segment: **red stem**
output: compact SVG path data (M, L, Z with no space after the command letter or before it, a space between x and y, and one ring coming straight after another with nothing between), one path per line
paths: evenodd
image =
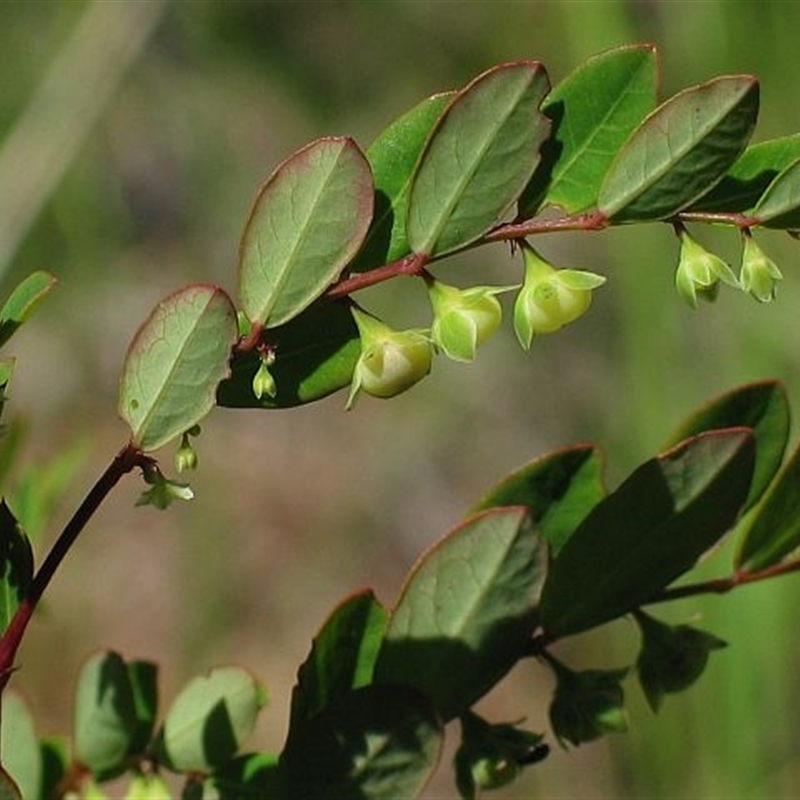
M83 529L106 497L122 477L136 467L145 467L153 462L132 444L127 444L117 455L86 496L55 542L33 579L30 588L18 607L8 627L0 640L0 692L4 689L13 671L15 656L24 634L37 605L61 563Z

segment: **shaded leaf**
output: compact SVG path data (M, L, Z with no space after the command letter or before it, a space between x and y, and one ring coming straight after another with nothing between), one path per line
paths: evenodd
M315 638L309 655L298 671L298 682L292 693L291 717L292 721L290 729L303 720L311 718L331 704L335 699L371 682L375 663L389 615L368 589L348 598L332 612Z
M692 211L743 213L753 208L775 177L787 167L800 158L800 133L749 145L719 183L709 192L690 207Z
M34 557L30 542L11 511L3 499L0 503L0 632L5 632L17 609L29 590L33 578L34 566Z
M133 698L136 723L129 750L134 753L143 752L152 737L158 709L158 665L152 662L137 660L127 663L127 667Z
M216 769L208 781L218 793L220 800L291 800L282 793L278 757L269 753L254 753L238 757Z
M499 222L519 196L530 179L539 160L539 149L549 132L550 122L538 109L549 88L546 72L538 62L513 62L495 67L480 75L460 92L440 117L423 151L411 186L408 204L407 234L410 247L417 253L436 256L458 249L476 240Z
M0 719L0 763L17 786L22 798L36 798L40 796L42 780L42 759L32 716L23 699L15 692L6 691L3 695L2 712Z
M713 399L686 418L664 446L671 447L692 436L713 430L738 427L752 428L756 450L756 459L752 482L744 510L753 506L761 497L780 467L788 439L790 427L790 407L785 387L779 381L769 380L742 385Z
M0 800L24 800L24 798L15 782L2 766L0 766Z
M0 346L6 343L18 328L32 316L41 304L44 299L53 289L57 283L57 279L49 273L42 271L37 271L32 273L19 283L0 309Z
M757 80L751 76L724 76L680 92L653 111L629 138L617 155L604 180L598 200L599 211L613 222L618 223L666 218L689 206L714 186L724 175L744 149L752 133L758 113L759 89Z
M354 691L337 699L334 704L299 728L282 754L280 763L285 783L286 797L307 800L330 800L335 797L350 800L381 800L418 796L438 763L442 740L442 731L434 709L427 697L408 687L371 685Z
M242 308L249 320L273 327L283 324L304 310L334 282L361 246L371 221L373 209L373 189L371 172L365 157L351 138L331 137L317 140L298 151L278 166L259 191L243 234L237 282Z
M765 494L762 501L747 521L741 534L735 560L738 570L756 571L780 562L800 545L800 446L798 446Z
M104 773L122 768L135 735L137 724L135 704L127 666L119 654L111 651L98 653L87 660L81 669L76 689L74 717L74 746L76 759L94 773Z
M763 225L770 228L793 229L800 227L800 158L786 167L774 178L758 201L752 212L753 216Z
M167 711L160 740L160 746L169 765L179 771L205 771L227 761L234 756L252 730L258 713L266 702L266 694L260 683L248 672L240 667L230 666L212 669L206 675L195 678L184 687Z
M470 513L475 513L492 507L511 506L523 506L527 508L539 532L548 543L554 557L588 512L606 495L602 479L602 456L594 446L582 445L548 453L509 475L480 500Z
M180 290L161 301L138 331L129 348L124 364L120 387L119 414L130 425L134 444L146 451L156 450L198 423L214 406L217 386L229 373L230 351L239 337L235 311L228 295L218 287L207 285L193 285Z
M69 748L65 739L61 737L47 737L41 740L40 747L42 762L42 785L39 800L49 800L56 796L57 787L65 776L70 763Z
M274 397L264 394L259 400L253 392L253 379L261 363L258 353L234 353L231 376L220 384L217 394L217 402L219 406L245 408L255 407L272 408L286 408L315 401L349 385L361 351L358 329L346 304L324 301L314 305L284 325L269 330L266 339L275 354L275 362L268 368L275 381L276 393Z
M685 690L697 681L704 671L711 651L725 647L726 643L712 635L688 625L668 625L638 610L635 616L642 635L642 645L637 661L638 676L649 705L654 712L658 711L666 694L675 693Z
M552 562L542 593L540 614L546 634L555 637L577 633L628 613L644 603L686 571L734 524L747 496L754 464L753 437L746 428L706 433L692 438L637 468L621 486L593 509Z
M539 591L547 565L546 549L523 508L492 509L464 522L424 555L407 578L400 598L391 615L376 667L375 682L415 686L431 698L444 721L463 713L512 667L525 651L536 624L535 614Z
M570 215L594 206L604 177L611 163L627 138L657 103L658 66L656 48L651 44L619 47L592 57L580 65L552 90L543 104L542 110L553 122L553 133L542 149L542 161L520 201L520 216L531 216L542 204L559 205Z
M350 267L351 271L364 271L400 259L411 252L406 233L406 224L409 190L419 156L434 125L445 107L455 97L455 92L447 92L427 98L395 121L377 137L367 150L366 155L372 169L375 192L373 220L361 250Z

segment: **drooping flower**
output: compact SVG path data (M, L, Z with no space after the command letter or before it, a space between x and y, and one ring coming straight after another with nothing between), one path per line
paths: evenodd
M776 294L777 284L783 277L775 262L766 255L749 231L745 230L743 234L743 250L740 277L741 288L762 303L769 302L774 299Z
M374 317L353 306L352 312L359 330L361 342L361 353L355 367L346 407L350 409L359 391L381 398L392 397L408 389L428 374L431 368L434 349L427 331L418 329L399 331L393 329Z
M676 287L679 293L692 308L697 308L699 299L714 301L718 293L720 281L734 287L739 287L739 282L729 266L724 260L702 247L682 226L678 231L681 242L679 261L675 277Z
M588 271L568 269L558 269L544 259L528 243L522 243L522 250L525 263L525 276L523 285L516 299L514 310L514 325L516 334L523 348L528 350L535 335L554 332L583 315L591 304L592 291L606 282L604 277Z
M431 329L431 338L435 346L453 360L468 362L474 360L477 348L495 333L502 320L502 310L496 295L516 287L502 287L480 286L463 289L448 285L432 278L428 282L429 295L434 313Z

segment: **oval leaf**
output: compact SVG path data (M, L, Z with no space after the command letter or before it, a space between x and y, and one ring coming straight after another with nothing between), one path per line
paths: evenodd
M161 301L136 334L125 359L120 389L119 414L131 426L133 442L144 451L156 450L200 421L214 407L217 385L228 375L231 350L239 335L234 307L226 293L217 287L206 285L194 285L182 289Z
M19 798L39 798L42 780L42 758L32 716L22 698L14 692L4 692L2 714L0 718L0 762L19 788ZM0 797L3 797L2 790L0 787Z
M57 280L53 275L44 271L36 271L25 278L17 285L0 310L0 346L6 343L17 329L33 315L45 298L55 287Z
M353 800L381 800L418 797L438 763L442 740L441 726L429 699L409 687L371 685L352 692L342 697L332 706L302 726L281 755L281 770L285 779L286 797L307 800L330 800L334 798Z
M725 176L712 190L691 206L692 211L738 213L746 212L754 207L763 193L776 176L800 157L800 134L793 134L748 146L736 161Z
M754 512L742 534L735 561L738 569L752 572L777 564L800 545L800 446L790 458L766 493L761 504Z
M671 447L690 437L713 430L738 427L752 428L756 450L756 457L753 478L744 511L751 508L761 497L779 469L783 459L790 428L790 410L788 397L784 386L776 381L763 381L740 386L713 399L685 419L665 445Z
M250 321L272 327L285 323L305 309L335 281L360 248L370 224L373 208L373 185L369 165L355 142L349 138L333 137L314 141L291 156L278 167L260 189L244 231L240 249L238 288L243 310Z
M800 227L800 158L789 165L779 173L769 185L753 210L752 215L763 225L770 228L787 229L795 229Z
M602 459L599 452L593 446L578 446L546 454L511 474L496 486L473 508L472 513L495 507L508 506L523 506L527 508L539 532L550 546L552 555L555 556L586 515L606 495L602 479Z
M654 46L649 44L620 47L595 56L584 62L553 89L541 108L553 122L553 133L542 149L542 162L520 201L520 215L529 217L543 204L558 205L570 214L595 206L603 179L611 163L626 139L656 105L658 76L657 52Z
M348 306L343 303L320 301L284 325L269 330L264 339L274 351L276 358L269 370L275 380L277 392L274 398L264 394L259 400L253 392L253 379L262 362L257 353L235 353L231 366L231 377L220 384L217 395L217 402L220 406L243 408L287 408L315 401L349 385L361 351L359 332Z
M85 663L80 672L76 689L74 720L74 743L76 758L94 773L112 771L123 767L136 733L138 724L134 699L128 669L122 658L117 653L108 651L96 654Z
M466 521L424 555L408 578L396 608L392 613L376 668L376 682L412 685L431 697L443 719L448 720L465 711L514 665L524 652L535 626L535 610L547 563L546 549L524 508L493 509Z
M375 210L372 222L361 251L350 267L352 271L365 271L402 258L411 252L406 231L409 189L418 159L434 125L445 107L452 99L456 92L447 92L427 98L391 124L368 148L366 155L372 169L375 191Z
M415 253L435 256L456 250L476 240L499 222L519 196L530 179L539 160L539 149L549 132L550 122L538 109L549 88L547 75L539 62L516 62L495 67L479 76L460 92L439 119L423 152L410 190L407 226L409 244Z
M168 763L177 771L205 771L228 760L234 756L252 730L258 713L266 702L266 694L260 683L249 673L240 667L231 666L213 669L207 675L196 678L189 682L174 700L166 715L161 738L161 745Z
M310 654L298 670L298 682L292 694L290 729L295 727L301 720L309 719L326 708L336 699L355 689L370 683L381 642L389 615L371 591L363 591L349 598L333 611L314 640Z
M542 593L540 618L548 635L556 637L574 634L624 615L644 603L686 571L734 524L747 496L754 464L753 438L747 429L737 429L703 434L642 465L614 492L596 506L567 542L552 565Z
M757 80L751 76L725 76L682 91L653 111L629 138L613 162L603 183L598 201L599 211L614 223L661 219L673 215L692 203L712 188L724 175L745 147L752 133L758 113L759 89Z
M24 597L26 596L33 578L34 562L32 547L28 538L4 500L0 500L0 633L5 631Z

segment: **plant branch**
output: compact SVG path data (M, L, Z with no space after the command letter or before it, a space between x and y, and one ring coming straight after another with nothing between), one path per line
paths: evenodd
M423 274L426 265L430 257L420 254L411 254L396 261L366 272L353 274L339 281L327 291L326 296L331 299L341 298L384 281L400 276L418 276Z
M15 656L29 622L40 600L58 568L84 528L106 497L122 477L138 466L144 468L152 463L152 459L146 456L136 447L129 443L117 455L94 485L56 540L41 566L34 576L29 589L16 611L8 627L0 640L0 692L5 687L13 670Z

